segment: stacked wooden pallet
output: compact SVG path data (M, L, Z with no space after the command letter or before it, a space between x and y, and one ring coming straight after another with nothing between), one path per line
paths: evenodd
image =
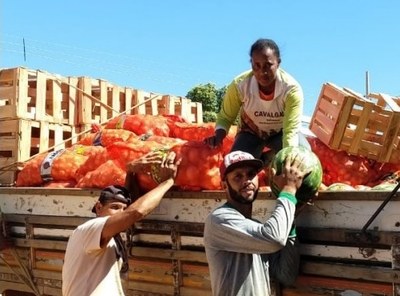
M11 184L15 181L17 164L27 160L38 153L69 147L78 141L79 136L90 130L92 123L103 124L109 120L123 113L128 114L148 114L152 115L165 114L172 114L181 116L189 122L202 122L202 108L201 103L191 102L188 98L153 93L127 87L120 87L104 80L85 77L65 77L38 70L33 70L20 67L0 70L0 184L5 185Z

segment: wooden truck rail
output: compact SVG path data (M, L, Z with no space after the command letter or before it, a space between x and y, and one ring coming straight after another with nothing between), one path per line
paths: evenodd
M275 295L348 295L340 293L359 293L350 295L400 295L395 291L400 283L399 259L400 243L399 235L400 219L399 192L395 195L377 216L366 231L361 231L364 225L385 200L390 192L348 191L344 192L321 192L318 200L299 217L297 223L302 258L300 275L293 287L280 289L276 287ZM2 212L3 227L11 243L11 247L3 246L0 250L0 293L9 290L29 292L33 295L61 295L61 272L64 253L69 235L76 226L93 217L90 210L98 196L99 190L24 188L0 188L0 207ZM170 192L155 211L146 219L136 224L127 234L130 249L129 295L211 295L207 262L202 239L205 216L214 208L224 202L224 192ZM254 206L254 217L264 220L273 210L275 202L270 192L261 192Z

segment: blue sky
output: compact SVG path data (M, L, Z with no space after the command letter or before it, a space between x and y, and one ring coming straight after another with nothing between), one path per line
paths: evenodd
M259 37L274 39L280 47L282 60L281 67L294 76L302 85L305 96L305 114L312 116L323 82L331 82L364 94L367 70L370 78L370 91L386 93L395 96L400 96L400 24L399 20L400 0L313 0L291 1L287 0L261 1L206 0L198 1L161 0L131 1L126 0L104 1L80 0L58 1L0 0L0 68L23 66L33 69L39 69L65 76L86 76L104 79L121 86L127 86L157 93L185 96L193 86L213 82L218 88L228 84L234 76L249 68L249 47ZM23 50L23 39L25 40L26 61Z

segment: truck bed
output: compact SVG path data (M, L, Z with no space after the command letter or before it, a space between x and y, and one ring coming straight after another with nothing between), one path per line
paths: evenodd
M275 295L342 295L350 291L364 295L396 295L394 290L400 282L398 254L400 247L400 211L399 192L397 192L364 232L360 231L391 193L383 191L321 191L317 200L297 219L298 235L301 242L302 261L300 274L294 287L286 288L276 286ZM29 292L36 290L39 295L61 295L61 272L63 257L69 234L76 226L93 217L91 209L100 191L96 189L72 189L18 188L0 188L0 207L7 235L13 247L0 249L0 293L9 290ZM184 192L172 191L165 196L158 208L144 220L136 224L127 234L130 246L129 295L211 295L210 282L202 238L205 217L210 211L224 202L225 194L220 191ZM275 199L269 191L262 191L254 204L253 215L256 219L263 220L269 216L275 205Z

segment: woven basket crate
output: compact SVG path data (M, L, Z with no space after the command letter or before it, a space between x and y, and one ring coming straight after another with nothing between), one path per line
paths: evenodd
M398 163L400 162L400 99L384 94L370 94L367 99L355 92L349 89L339 87L331 83L325 83L322 88L310 125L311 131L324 143L332 149L341 150L345 151L353 155L364 156L375 161Z

